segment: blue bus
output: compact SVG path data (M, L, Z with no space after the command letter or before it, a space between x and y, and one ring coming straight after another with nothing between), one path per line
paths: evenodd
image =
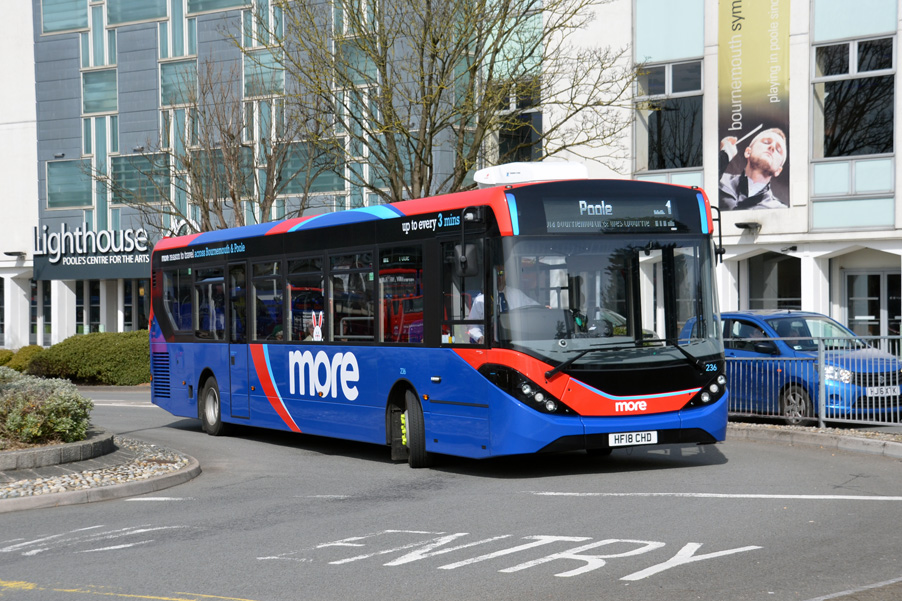
M473 458L577 450L605 456L615 448L643 445L715 443L725 438L728 404L714 280L715 254L711 208L701 189L627 180L558 179L546 174L540 182L503 182L504 171L496 169L481 179L500 173L501 182L477 190L160 240L152 254L152 313L150 319L152 402L175 415L200 419L207 434L223 435L233 423L387 445L393 460L408 461L411 467L429 467L436 453ZM693 338L680 339L680 329L693 319Z

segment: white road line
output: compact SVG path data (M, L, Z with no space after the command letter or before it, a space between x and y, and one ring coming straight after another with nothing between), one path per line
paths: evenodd
M123 402L111 401L107 402L99 401L94 401L94 406L121 407L129 407L152 408L157 407L151 403L145 402Z
M153 539L134 543L112 546L103 548L91 549L82 551L78 551L75 553L87 553L108 551L119 550L153 542Z
M327 499L343 500L347 499L352 498L351 495L339 495L337 494L333 495L329 495L326 494L322 495L318 495L296 496L295 498L323 499Z
M714 493L603 493L577 492L530 491L526 493L538 496L569 497L665 497L688 498L737 499L801 500L837 500L898 502L902 501L902 496L875 496L853 495L801 495L779 494L736 494Z
M850 590L810 599L807 601L824 601L858 593L869 590L880 588L902 582L902 577L865 586Z

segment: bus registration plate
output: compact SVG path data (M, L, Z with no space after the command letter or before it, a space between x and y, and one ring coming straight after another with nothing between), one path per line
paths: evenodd
M643 431L641 432L633 432L615 433L609 434L609 447L624 446L645 445L657 443L657 431Z

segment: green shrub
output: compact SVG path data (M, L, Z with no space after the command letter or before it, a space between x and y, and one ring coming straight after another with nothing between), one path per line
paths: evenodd
M17 350L6 366L18 372L25 372L32 361L39 355L44 352L44 348L37 345L28 345Z
M13 357L14 355L13 351L6 349L0 349L0 366L7 365Z
M63 378L85 383L127 386L150 382L149 349L148 331L134 331L120 333L93 333L85 335L73 336L47 349L31 362L27 370L29 374L53 378Z
M84 439L88 430L93 402L79 394L72 382L56 379L42 379L22 374L0 365L0 437L26 443L72 442Z

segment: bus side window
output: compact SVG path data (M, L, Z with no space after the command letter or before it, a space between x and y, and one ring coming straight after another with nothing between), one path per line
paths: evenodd
M247 342L246 280L246 268L244 264L234 264L229 267L229 288L230 318L230 333L229 342L235 344L243 344Z
M476 344L484 341L485 315L473 310L473 305L484 306L483 289L484 277L483 243L478 239L468 240L467 245L472 245L471 252L475 255L475 267L471 265L468 269L477 275L462 275L459 266L460 242L446 242L442 244L442 301L443 305L442 342L446 344Z
M375 311L373 254L370 250L355 253L330 256L330 272L332 280L332 318L333 340L346 341L373 341L375 337Z
M188 267L176 270L170 270L163 272L163 300L165 312L172 325L173 330L180 331L190 331L192 327L191 278Z
M194 298L195 302L195 310L194 327L196 337L204 339L223 340L225 336L225 295L224 270L220 267L200 269L195 270Z
M423 303L422 274L423 262L421 247L406 246L381 250L379 262L379 283L383 305L383 340L387 342L410 343L423 343Z
M326 322L323 270L323 261L321 256L289 260L287 272L287 292L289 296L288 315L286 322L290 325L289 332L289 339L294 341L313 342L322 342L329 332Z
M254 340L276 341L284 339L283 324L283 292L281 266L280 261L270 261L263 263L257 263L252 266L254 304L255 310L255 323Z

